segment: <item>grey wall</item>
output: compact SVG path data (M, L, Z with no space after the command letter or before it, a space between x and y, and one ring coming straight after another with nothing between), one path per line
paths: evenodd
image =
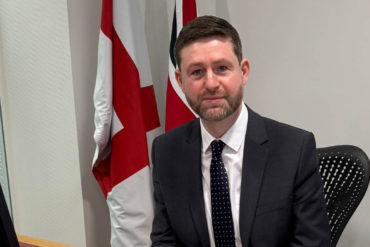
M245 92L245 100L252 108L265 115L303 128L311 131L316 135L317 146L321 147L330 145L347 144L357 145L370 155L370 103L368 96L370 89L370 72L369 68L370 42L370 16L367 12L370 8L370 2L363 0L347 1L343 0L335 1L286 1L262 0L258 1L229 1L231 22L240 30L245 52L251 63L251 70L250 79ZM344 232L338 246L368 246L370 242L370 216L367 212L370 208L370 194L367 194L353 217Z
M108 208L103 195L95 179L92 175L91 168L92 159L95 149L95 144L93 140L94 124L94 109L92 97L95 84L97 57L98 40L100 28L101 4L101 0L67 0L68 6L71 57L71 61L75 107L76 124L79 155L79 166L81 174L82 195L84 208L84 218L86 246L93 247L108 246L110 238L110 225Z

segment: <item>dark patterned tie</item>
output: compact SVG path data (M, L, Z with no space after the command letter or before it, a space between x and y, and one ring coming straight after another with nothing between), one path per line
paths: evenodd
M212 222L215 241L216 247L235 247L235 239L231 207L229 192L228 178L227 173L222 160L221 154L223 149L225 145L221 140L215 140L211 143L212 153L212 157L210 169L211 185L211 195L212 217Z

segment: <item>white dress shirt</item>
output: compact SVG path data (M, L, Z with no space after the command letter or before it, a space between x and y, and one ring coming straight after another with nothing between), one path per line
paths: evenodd
M223 150L222 155L223 162L228 175L228 180L230 191L230 196L232 213L235 236L235 242L237 247L242 247L240 235L239 222L240 193L241 189L242 166L243 158L244 142L247 128L248 118L248 111L245 105L242 103L242 109L235 123L231 127L220 139L226 144ZM203 194L205 205L206 216L209 235L211 247L215 247L215 243L214 238L212 222L211 204L210 185L210 168L212 153L210 146L211 142L216 139L205 128L200 120L201 127L202 145L201 149L202 157L202 172Z

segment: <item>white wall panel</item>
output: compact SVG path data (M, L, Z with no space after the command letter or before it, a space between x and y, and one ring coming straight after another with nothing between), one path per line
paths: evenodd
M72 78L68 22L67 1L61 1L31 0L29 1L2 1L0 5L3 72L6 89L7 125L6 138L10 140L9 144L10 154L9 165L12 171L11 186L16 229L19 234L77 246L85 246L84 224L79 162Z

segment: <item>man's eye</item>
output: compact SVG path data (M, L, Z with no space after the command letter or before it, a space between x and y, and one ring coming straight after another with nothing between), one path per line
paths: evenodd
M215 68L215 73L222 73L227 71L228 69L228 67L223 65L220 65Z
M225 66L220 66L219 65L218 70L222 72L227 70L227 67Z
M197 76L201 75L202 71L199 69L192 71L191 75L192 73L192 75Z

